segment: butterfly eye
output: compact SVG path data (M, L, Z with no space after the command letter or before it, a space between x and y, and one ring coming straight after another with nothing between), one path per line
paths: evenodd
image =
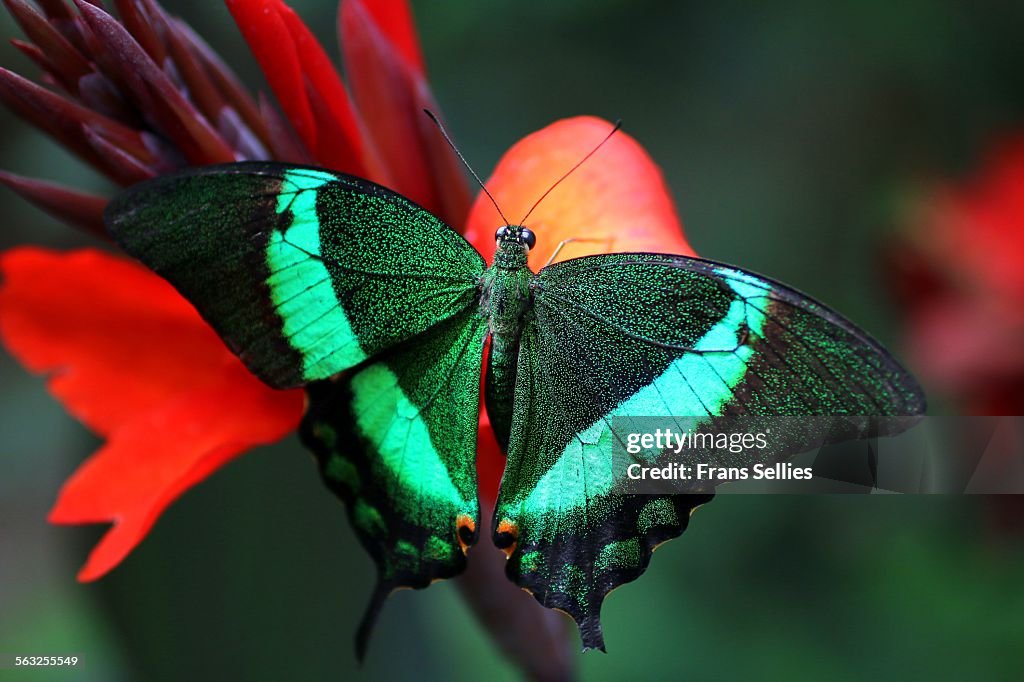
M502 226L496 230L495 236L495 240L499 242L505 238L508 233L508 226Z
M534 233L529 229L524 227L521 231L521 240L526 246L528 250L532 249L535 245L536 241L536 237Z

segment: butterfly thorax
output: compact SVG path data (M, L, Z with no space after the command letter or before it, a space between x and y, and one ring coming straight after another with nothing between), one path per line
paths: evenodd
M499 229L496 252L493 263L482 276L480 300L481 313L487 318L490 332L490 350L488 356L485 397L488 412L500 445L506 447L511 423L518 347L525 317L531 305L530 283L534 275L527 265L527 252L532 243L532 235L524 229L513 227Z
M523 244L501 241L498 246L493 263L482 276L480 298L481 312L488 320L492 336L518 336L522 317L528 307L530 295L529 284L533 274L527 266L527 250Z

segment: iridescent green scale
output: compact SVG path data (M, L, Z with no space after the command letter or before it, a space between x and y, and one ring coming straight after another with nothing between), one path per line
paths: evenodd
M534 236L521 226L503 226L491 267L457 232L405 198L363 179L311 168L259 162L198 169L158 179L130 189L107 208L108 229L123 247L179 288L254 373L275 388L305 386L310 397L301 437L318 458L324 482L344 501L357 534L377 564L378 584L357 639L361 654L384 597L400 586L419 588L463 571L466 551L480 536L475 457L481 371L487 372L483 397L508 460L492 520L492 541L508 554L507 575L545 606L565 610L579 623L585 648L604 648L599 616L605 594L644 572L657 545L683 532L691 514L710 495L624 495L616 493L619 471L612 467L612 419L618 416L825 415L890 416L923 414L924 398L914 379L876 342L838 314L784 285L731 266L669 254L613 254L573 259L531 273L525 261ZM482 368L483 346L490 339L489 366Z

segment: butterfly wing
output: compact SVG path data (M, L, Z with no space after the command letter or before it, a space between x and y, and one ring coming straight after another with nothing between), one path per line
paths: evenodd
M198 310L255 374L274 387L308 386L309 404L301 429L304 442L316 454L325 483L345 501L354 530L377 564L379 582L357 637L357 650L364 652L373 621L386 595L398 587L421 587L464 570L464 550L478 539L479 511L476 494L475 449L482 345L487 326L477 306L477 287L485 262L461 236L404 197L361 179L320 170L267 163L246 163L192 170L139 185L112 201L106 216L111 233L124 248L171 282Z
M546 606L565 610L579 623L585 647L604 648L598 613L605 595L620 584L637 578L647 567L653 548L684 531L690 512L710 495L618 495L612 461L612 419L617 416L782 415L915 415L924 412L924 398L915 381L879 344L837 314L784 285L729 266L687 257L650 254L609 254L565 261L543 269L534 280L534 306L522 334L508 459L495 514L495 543L508 553L507 575Z
M473 305L484 260L464 239L431 214L392 191L361 179L322 170L270 163L241 163L193 169L139 184L114 199L106 211L107 228L122 247L177 287L257 376L276 388L294 387L339 373Z
M310 404L301 429L303 441L316 454L324 481L345 502L356 533L377 564L378 584L357 637L357 651L362 658L376 614L388 594L399 587L424 588L437 579L453 577L465 569L465 552L478 539L479 513L475 459L483 339L487 331L486 321L477 310L468 309L389 350L338 381L310 385Z

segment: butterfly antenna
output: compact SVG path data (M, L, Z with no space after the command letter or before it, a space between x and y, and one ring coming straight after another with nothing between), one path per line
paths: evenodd
M622 122L620 118L615 123L611 131L588 153L543 193L518 224L522 226L532 213L543 200L563 181L581 166L603 146L622 126Z
M424 107L423 111L433 122L437 127L445 140L464 165L492 203L500 216L507 226L511 225L501 210L496 201L477 174L473 169L457 147L438 118L429 110Z

